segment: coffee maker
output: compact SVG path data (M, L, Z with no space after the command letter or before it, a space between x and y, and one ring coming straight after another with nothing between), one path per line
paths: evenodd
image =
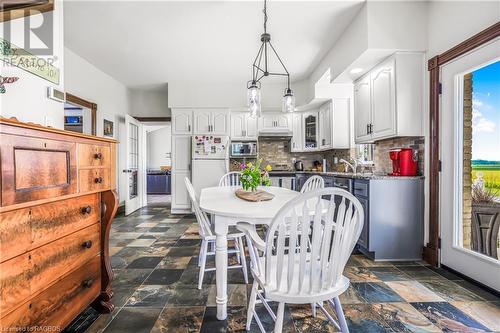
M411 148L394 148L389 151L389 156L392 161L393 170L392 173L387 174L393 176L416 176L417 172L418 151Z

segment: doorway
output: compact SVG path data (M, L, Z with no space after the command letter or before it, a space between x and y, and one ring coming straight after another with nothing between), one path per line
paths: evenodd
M441 66L441 113L442 117L440 141L440 158L442 165L440 181L440 228L441 244L440 263L496 290L500 290L500 242L499 237L500 215L500 38L496 38L472 51Z

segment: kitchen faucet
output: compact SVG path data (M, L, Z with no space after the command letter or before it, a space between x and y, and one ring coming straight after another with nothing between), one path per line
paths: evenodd
M351 157L352 162L353 160L354 165L349 162L348 161L344 159L340 159L339 162L343 163L350 167L352 169L352 173L355 174L356 174L358 165L358 161L356 159L352 159Z

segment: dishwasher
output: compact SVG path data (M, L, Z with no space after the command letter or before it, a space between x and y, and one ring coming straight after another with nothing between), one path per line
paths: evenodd
M339 177L333 177L333 187L341 188L351 193L353 192L353 181L351 178Z

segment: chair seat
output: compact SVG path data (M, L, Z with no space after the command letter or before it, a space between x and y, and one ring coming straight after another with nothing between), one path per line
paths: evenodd
M265 257L260 257L261 265L264 269L260 275L252 268L252 272L255 278L259 283L264 291L266 299L273 301L300 304L304 304L314 302L326 301L338 296L348 289L350 282L348 278L342 275L339 279L336 285L323 289L314 290L310 292L310 276L316 276L321 273L319 268L317 268L317 274L305 274L304 282L301 290L299 285L300 263L300 255L297 256L293 265L293 275L292 284L289 292L287 280L288 274L288 254L283 257L283 270L280 288L278 291L275 278L278 265L278 257L272 256L270 266L265 266ZM266 283L265 278L266 274L265 267L271 268L271 283ZM309 265L306 265L308 273L309 269ZM309 256L308 261L311 260Z

